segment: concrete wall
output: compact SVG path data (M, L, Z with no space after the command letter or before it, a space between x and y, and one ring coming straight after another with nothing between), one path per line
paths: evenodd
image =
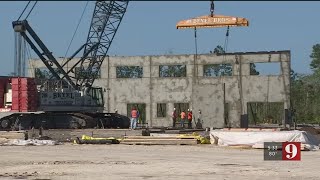
M278 51L274 52L259 52L237 53L229 53L225 55L206 54L198 55L172 55L150 56L133 56L127 57L119 56L106 58L102 66L101 73L101 78L96 80L94 85L104 87L105 111L112 112L117 108L120 114L127 115L127 103L146 103L146 119L150 126L171 126L172 122L170 116L173 109L174 103L189 103L191 109L194 109L193 113L197 117L198 109L201 109L205 127L224 127L224 103L228 103L229 107L229 120L228 124L232 127L240 127L240 117L247 114L247 102L284 102L284 109L290 108L290 51ZM280 62L281 75L257 76L250 75L250 63L257 63L259 62L267 63L270 62ZM223 63L231 63L233 67L233 76L209 77L203 77L203 65L210 64L220 64ZM173 77L167 78L159 77L159 65L187 65L187 77ZM143 66L143 78L116 78L116 66ZM157 103L167 103L167 116L163 118L157 118ZM44 64L39 60L31 60L29 63L29 75L34 77L34 68L44 67Z

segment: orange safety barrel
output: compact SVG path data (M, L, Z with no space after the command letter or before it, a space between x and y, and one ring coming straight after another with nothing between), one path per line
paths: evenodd
M214 16L209 15L207 16L202 16L186 20L179 21L176 26L177 29L190 28L209 28L222 27L243 26L249 26L249 22L246 18L229 16L219 15L212 15Z

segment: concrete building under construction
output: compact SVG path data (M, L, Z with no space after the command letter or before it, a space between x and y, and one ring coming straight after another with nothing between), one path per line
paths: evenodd
M116 108L120 114L129 115L131 106L138 106L143 109L143 120L150 126L172 126L171 113L175 106L179 112L188 108L193 109L194 116L198 118L198 109L202 111L203 126L220 128L225 127L246 127L248 124L248 104L254 102L274 102L281 103L283 115L281 119L282 122L287 122L290 105L290 51L273 51L271 52L251 52L229 53L221 55L217 54L183 55L136 56L118 56L106 57L103 63L100 71L99 78L95 80L94 85L102 87L104 91L105 112L113 112ZM276 75L253 75L250 70L251 63L279 63L280 74ZM36 76L35 69L41 69L46 67L40 60L34 59L29 61L28 74L32 77ZM215 69L219 66L224 67L229 66L228 72ZM69 67L78 60L70 61ZM179 69L179 74L175 74L175 69Z

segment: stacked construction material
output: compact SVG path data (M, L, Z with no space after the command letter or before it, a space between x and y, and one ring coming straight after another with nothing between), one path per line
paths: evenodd
M196 137L194 136L125 136L125 137L120 143L120 144L139 145L194 145L198 144L198 141Z
M12 84L12 111L25 112L35 111L37 110L38 102L38 94L36 86L35 79L31 78L12 78L11 82Z

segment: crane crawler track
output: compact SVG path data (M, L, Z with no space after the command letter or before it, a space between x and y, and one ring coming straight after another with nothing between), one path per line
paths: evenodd
M131 120L127 117L119 114L111 113L76 113L72 112L68 113L54 112L50 113L46 112L44 113L15 113L8 116L2 117L0 120L0 131L20 130L18 129L26 130L34 128L36 129L40 128L49 129L75 129L98 128L128 128Z

